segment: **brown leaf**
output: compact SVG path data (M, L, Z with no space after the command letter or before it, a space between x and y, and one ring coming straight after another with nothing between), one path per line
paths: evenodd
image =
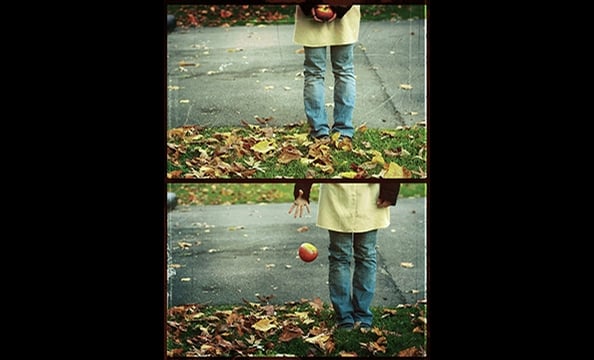
M303 335L303 332L300 327L299 327L295 325L291 325L289 324L284 327L282 333L279 338L279 341L284 342L288 342Z
M304 232L308 231L309 229L309 227L307 226L302 226L298 228L297 231L301 233Z
M295 160L299 160L303 155L300 150L295 147L292 145L288 145L283 147L280 151L280 155L278 157L278 162L284 164L286 164L290 162Z
M369 351L370 352L374 355L378 352L386 353L386 347L381 345L376 342L370 341L372 342L364 343L360 343L361 347Z
M316 313L322 311L323 309L323 302L320 297L316 297L314 300L309 302L310 306L312 306L316 312Z
M421 356L425 356L425 352L421 349L416 348L418 347L413 346L405 349L398 352L398 357L410 357Z

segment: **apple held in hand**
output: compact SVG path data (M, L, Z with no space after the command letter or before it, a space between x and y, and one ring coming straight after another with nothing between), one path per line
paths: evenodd
M305 242L307 243L302 243L299 247L298 252L299 250L299 256L302 260L306 262L310 262L316 259L318 255L318 250L313 244Z
M321 20L322 20L326 21L330 19L334 16L334 12L332 8L328 5L326 4L322 4L324 5L317 5L315 9L315 13L317 17Z

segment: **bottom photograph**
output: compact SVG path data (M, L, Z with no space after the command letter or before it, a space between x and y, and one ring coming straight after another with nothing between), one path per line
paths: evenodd
M346 356L429 357L428 281L427 192L426 183L389 181L368 183L342 183L299 180L285 183L171 183L167 185L166 258L164 300L166 308L165 347L168 358L214 356L218 357L253 356L338 357Z

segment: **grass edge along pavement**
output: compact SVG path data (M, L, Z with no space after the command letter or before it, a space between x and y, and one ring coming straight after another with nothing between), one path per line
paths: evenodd
M304 122L290 124L280 127L269 126L265 120L260 121L261 125L253 125L244 121L241 127L204 127L197 125L189 125L167 130L167 179L228 179L331 178L346 179L395 178L426 178L427 150L427 138L426 123L422 121L411 126L402 126L392 129L369 129L364 123L358 127L351 142L344 142L338 138L339 133L335 133L329 141L324 142L310 139L308 125Z
M175 17L175 27L182 29L194 27L215 27L248 26L279 24L294 24L295 4L268 4L264 3L256 4L168 4L167 13ZM378 21L387 20L391 21L426 18L427 4L362 4L361 11L361 21Z
M258 304L242 298L244 305L209 306L205 304L190 304L171 307L167 312L167 330L166 349L168 358L212 356L347 356L426 357L427 341L427 307L425 301L393 307L371 307L374 314L374 323L371 329L356 328L351 331L336 329L331 306L318 298L312 299L302 299L277 305L270 304L269 298L259 298Z
M293 191L294 183L290 182L276 182L266 183L244 182L225 182L203 183L183 182L181 183L171 183L167 184L167 191L175 194L175 204L180 206L201 205L224 205L247 204L276 203L291 203L294 199ZM426 183L414 183L410 182L401 184L399 198L404 198L411 197L415 198L427 196ZM318 200L319 190L319 183L314 183L311 189L310 197L310 201L314 202Z

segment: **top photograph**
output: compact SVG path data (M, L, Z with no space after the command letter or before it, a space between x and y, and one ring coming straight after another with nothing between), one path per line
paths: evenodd
M294 4L168 4L164 27L165 45L166 163L166 179L362 179L428 179L430 146L428 140L428 75L427 26L428 4L371 4L350 2L342 0L323 3L307 1Z

